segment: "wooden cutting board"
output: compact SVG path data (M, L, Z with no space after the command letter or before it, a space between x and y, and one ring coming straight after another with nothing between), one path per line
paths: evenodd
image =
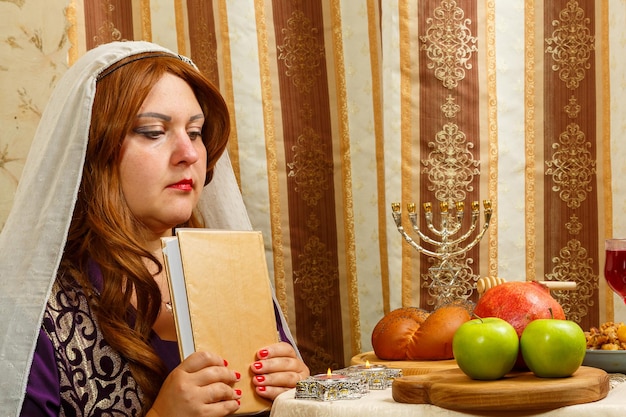
M609 391L609 377L605 371L595 368L582 366L569 378L537 378L530 372L512 373L499 380L491 381L479 381L470 379L459 369L433 372L425 375L404 376L394 380L392 384L392 397L397 402L415 404L432 404L448 409L460 411L523 411L552 409L564 406L596 401L606 397Z
M379 359L372 351L359 354L355 356L351 359L351 365L365 365L368 360L370 364L384 365L390 368L398 369L402 369L404 375L421 375L436 371L448 370L453 369L458 369L455 359L445 360L421 361L388 361Z

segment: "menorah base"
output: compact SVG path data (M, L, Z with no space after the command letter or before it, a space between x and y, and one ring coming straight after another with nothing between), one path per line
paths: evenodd
M428 274L422 274L422 278L423 282L422 287L428 290L428 296L427 305L433 305L435 309L443 305L458 302L464 302L469 300L473 293L476 286L479 276L473 274L471 269L468 264L468 260L456 260L454 261L448 260L429 268Z

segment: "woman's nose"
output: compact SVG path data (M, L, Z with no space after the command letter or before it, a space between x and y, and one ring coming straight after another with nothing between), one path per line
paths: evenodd
M201 143L201 139L200 138L193 140L191 139L186 131L176 132L174 144L174 150L172 155L175 164L184 163L192 164L198 160L199 156L199 152L195 144L197 141Z

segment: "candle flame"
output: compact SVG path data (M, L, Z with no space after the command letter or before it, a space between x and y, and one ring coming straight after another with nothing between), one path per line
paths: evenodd
M330 377L332 376L332 372L330 368L328 368L327 372L327 376Z
M366 367L368 370L370 367L370 365L369 360L366 360L365 368Z

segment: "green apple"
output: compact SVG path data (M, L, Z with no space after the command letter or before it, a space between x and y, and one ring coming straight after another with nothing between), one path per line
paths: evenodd
M513 326L503 319L492 317L482 319L480 318L468 321L462 324L455 333L453 339L453 354L460 369L470 378L478 380L498 380L511 371L518 357L519 345L519 338Z
M571 376L582 364L586 351L586 339L583 331L578 324L570 320L554 319L536 319L529 323L523 331L520 341L520 348L525 362L528 367L536 376L550 378Z

